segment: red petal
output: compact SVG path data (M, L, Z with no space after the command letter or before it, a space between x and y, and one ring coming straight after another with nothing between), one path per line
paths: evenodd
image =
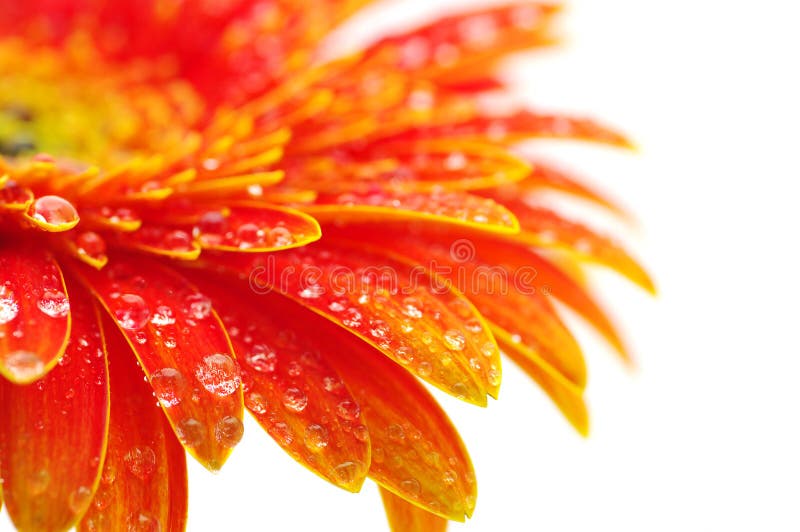
M486 405L486 393L497 395L499 380L492 377L492 371L499 372L499 367L492 368L486 359L496 355L496 345L485 323L469 301L450 287L445 280L429 274L426 270L385 255L366 250L362 246L334 245L329 240L294 250L243 260L238 257L215 257L212 262L217 268L234 272L249 279L254 290L264 292L275 289L354 333L415 374L448 393L478 405Z
M141 379L141 370L136 366L133 354L115 325L107 318L104 323L107 341L111 390L111 408L108 446L99 486L89 510L78 526L81 532L102 532L109 529L182 531L185 527L187 510L187 484L185 454L159 408L155 405L150 387Z
M331 347L328 341L301 328L306 319L317 320L311 312L276 294L258 296L230 286L234 279L200 281L200 276L193 276L194 281L211 297L231 337L237 356L241 362L245 404L261 425L290 456L327 480L349 491L359 491L366 476L370 459L369 443L358 404L344 385L337 372L326 362L324 355ZM296 307L293 312L287 307Z
M21 386L0 379L0 467L9 513L15 525L22 530L65 530L71 527L87 510L99 480L108 427L109 401L108 372L97 312L90 295L73 284L71 292L72 333L69 345L59 364L37 383Z
M29 383L42 377L54 366L65 350L71 325L69 300L59 265L46 251L29 248L15 242L0 249L0 374L15 383Z
M238 440L226 437L225 425L241 422L243 409L238 366L232 356L233 351L221 322L211 307L211 301L175 272L150 259L120 255L112 257L109 265L100 272L83 266L78 272L117 322L151 382L168 418L190 453L209 469L216 470L222 466Z
M380 493L389 524L391 532L446 532L448 521L408 502L404 499L396 495L384 488L380 487Z

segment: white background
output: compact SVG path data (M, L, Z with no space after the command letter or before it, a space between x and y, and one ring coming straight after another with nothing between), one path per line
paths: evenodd
M799 13L796 1L572 0L562 22L568 43L561 49L532 55L509 66L527 97L540 106L587 113L623 126L643 148L639 156L586 147L547 148L627 205L640 221L628 240L657 279L661 295L652 300L610 275L597 275L606 299L625 328L639 362L638 372L628 373L595 337L581 333L590 366L589 400L593 416L592 436L586 441L573 434L541 392L509 363L505 367L501 399L483 410L442 398L470 450L477 470L480 492L475 516L467 525L452 525L453 531L800 531L800 353L796 332L800 327L797 237L800 136ZM297 465L251 423L242 444L217 479L192 466L189 530L289 530L386 531L378 490L368 484L359 496L330 487ZM466 1L388 1L349 27L348 43L377 34L381 28L407 25L437 10Z
M798 8L793 0L723 1L572 0L562 22L568 41L562 49L532 55L508 65L525 95L539 106L588 113L624 127L643 149L637 156L588 147L546 147L629 207L640 221L627 239L655 276L661 295L652 300L609 274L597 275L603 294L627 332L640 366L628 373L597 338L581 329L590 368L589 401L593 416L592 435L587 441L576 436L535 386L509 363L505 367L501 398L484 410L441 398L472 453L481 490L474 518L467 525L452 525L453 531L795 531L800 530L800 386L800 354L796 331L800 328L797 238L797 195L800 108ZM221 473L213 476L191 461L189 531L378 531L387 529L377 490L369 482L360 495L350 495L323 482L287 457L254 423L248 423L245 438ZM351 44L375 35L383 28L405 26L447 6L474 4L456 0L395 0L354 20L345 40Z

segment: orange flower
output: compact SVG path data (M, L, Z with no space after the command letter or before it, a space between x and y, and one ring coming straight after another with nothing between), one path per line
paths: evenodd
M496 61L512 50L551 44L550 22L558 7L529 2L446 18L416 30L379 40L355 56L320 62L320 40L364 3L360 0L282 1L213 1L7 0L0 5L0 412L0 487L14 525L25 530L182 529L186 524L187 486L184 449L210 470L220 469L242 435L244 407L294 459L335 485L357 492L367 476L380 485L394 530L435 530L473 513L477 486L468 454L451 422L417 377L467 402L484 405L499 392L502 350L538 383L580 433L586 433L585 366L579 347L560 319L551 296L580 314L626 357L620 337L577 275L584 261L603 263L651 291L648 275L614 242L542 206L539 192L553 189L614 208L601 196L545 163L530 160L510 148L526 138L555 137L627 146L625 138L588 120L521 110L499 115L482 96L505 87L492 73Z

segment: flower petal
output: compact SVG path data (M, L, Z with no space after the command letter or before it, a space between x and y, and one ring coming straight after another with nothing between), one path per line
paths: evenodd
M448 524L446 520L419 507L394 494L390 491L382 487L379 487L380 494L382 499L387 518L389 522L391 532L445 532Z
M218 430L220 425L241 423L243 407L238 366L232 355L233 351L222 324L212 308L210 299L172 270L147 258L115 255L101 272L82 266L77 272L117 322L150 381L167 417L189 452L208 469L218 470L224 463L238 439L228 438Z
M417 221L456 225L503 234L514 234L519 232L519 225L512 212L492 200L462 192L406 193L396 193L380 190L376 190L369 193L358 194L350 193L335 195L319 195L313 204L298 207L311 215L321 222L344 223L384 222L391 221L413 222Z
M536 352L525 344L518 342L512 334L497 326L493 326L492 329L503 351L540 386L553 401L567 419L580 434L584 436L588 435L589 425L589 415L583 397L583 390L571 382Z
M449 419L435 400L416 379L403 368L374 352L372 348L343 331L321 322L312 326L323 332L337 348L328 352L328 359L342 376L360 405L369 430L372 452L370 477L388 490L439 516L452 520L463 521L465 515L470 516L474 508L477 491L475 477L471 462L463 443Z
M616 271L649 292L654 294L656 289L652 280L646 271L620 245L608 238L597 234L585 226L566 219L557 213L543 208L533 207L521 201L515 201L509 206L519 217L523 232L510 239L531 246L560 249L576 255L582 259L598 263Z
M344 385L338 374L326 361L324 355L331 347L327 339L302 326L308 319L319 320L313 313L277 294L256 295L231 285L237 283L233 278L217 282L198 276L190 277L212 300L230 334L237 357L241 362L245 404L260 424L287 453L304 466L336 485L353 492L359 491L366 476L370 460L369 442L358 404Z
M99 481L108 428L109 402L108 372L98 313L91 296L77 286L71 286L72 333L69 345L59 364L40 380L30 385L17 385L0 378L0 464L0 475L3 479L9 514L15 525L22 530L67 530L86 512Z
M187 482L185 456L184 452L159 408L154 403L150 387L141 379L141 372L124 338L110 319L106 318L103 323L106 334L112 395L108 444L99 485L89 510L78 526L80 532L99 532L118 529L180 531L185 528L187 509Z
M486 325L471 303L444 280L433 275L424 268L399 260L395 257L365 249L363 245L333 244L329 239L303 248L243 260L239 257L215 257L206 259L219 269L231 271L249 279L253 289L262 293L277 290L310 309L349 330L421 378L450 394L477 405L485 405L487 392L496 397L499 381L492 378L491 368L480 362L495 353L497 347Z
M53 367L64 352L68 341L71 324L70 305L60 267L48 252L15 242L10 246L0 247L0 374L13 382L25 384L39 379Z

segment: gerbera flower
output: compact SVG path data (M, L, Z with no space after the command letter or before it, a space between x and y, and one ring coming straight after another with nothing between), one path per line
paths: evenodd
M0 486L11 519L22 530L183 529L187 512L185 451L210 470L220 469L242 435L245 408L294 459L336 486L357 492L367 477L380 484L390 522L396 530L436 530L473 513L477 486L470 459L454 427L420 380L477 406L499 393L502 351L537 382L580 433L586 433L585 368L580 349L560 318L552 297L579 313L625 355L619 335L582 283L579 266L587 260L609 266L649 290L653 287L645 272L616 243L536 202L540 191L556 189L609 207L607 200L546 163L530 160L510 148L524 139L556 137L627 146L624 137L588 120L521 110L498 114L483 98L504 88L492 68L509 51L551 44L550 22L558 7L530 2L458 15L376 42L357 55L321 62L321 39L365 2L329 0L315 2L146 0L136 1L31 0L0 5Z

